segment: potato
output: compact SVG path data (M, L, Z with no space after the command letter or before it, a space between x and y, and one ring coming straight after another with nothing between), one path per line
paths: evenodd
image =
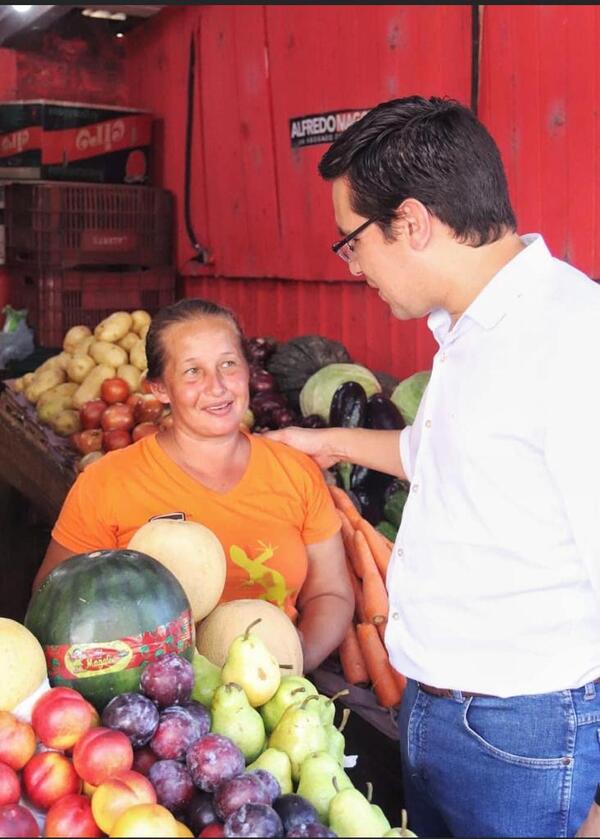
M41 364L34 372L35 375L42 372L56 368L64 371L71 356L69 353L63 351L59 354L51 357Z
M75 351L75 347L85 338L92 335L91 329L87 326L83 325L77 325L70 328L65 335L63 342L63 349L66 351L71 353Z
M81 383L96 365L96 363L93 358L86 354L75 353L71 358L67 366L66 372L70 381L74 383Z
M145 340L139 340L132 348L129 355L130 361L133 365L141 371L145 371L147 368L147 362L145 350Z
M127 364L128 358L127 351L111 342L101 340L97 340L89 347L89 354L98 364L106 364L115 368L123 364Z
M15 379L12 383L12 389L17 392L22 392L25 387L24 376Z
M133 323L132 330L140 336L143 328L147 331L151 322L151 316L146 310L135 310L131 315Z
M81 426L79 411L71 409L68 409L61 412L50 421L50 425L56 434L66 437L80 430Z
M123 348L127 353L132 348L139 339L139 336L134 332L128 332L121 340L117 342L119 347Z
M72 409L72 397L67 395L59 395L53 394L53 397L46 399L40 406L39 399L36 406L38 418L42 423L51 424L54 419L61 413L68 409Z
M32 382L35 375L35 373L33 372L29 372L25 374L24 374L22 378L23 384L23 389L24 389Z
M104 453L100 451L92 451L83 456L79 461L77 465L77 470L82 473L91 463L95 462L101 458Z
M131 364L122 364L117 369L117 376L125 380L129 386L131 393L137 392L140 388L141 371L138 368Z
M72 382L65 382L43 392L35 404L39 414L40 407L48 401L58 396L62 397L65 396L72 397L77 389L79 384Z
M34 376L31 382L26 388L24 392L26 397L30 402L35 403L39 398L43 392L64 382L66 378L66 374L63 370L56 368L52 368L41 371Z
M73 407L79 409L86 402L100 397L101 385L104 380L115 376L116 372L115 368L105 364L100 364L93 369L79 386L73 397Z
M116 342L122 339L132 328L132 316L128 312L120 311L112 314L97 325L94 331L94 337L100 341Z
M145 340L151 324L147 324L141 328L139 335L142 340Z
M73 349L72 352L73 355L78 354L89 354L89 347L94 343L95 339L93 335L89 335L77 343Z

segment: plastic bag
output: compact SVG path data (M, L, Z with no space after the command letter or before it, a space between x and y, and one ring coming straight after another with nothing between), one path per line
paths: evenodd
M3 329L0 333L0 369L6 368L10 360L19 361L25 359L34 352L34 346L33 331L27 326L26 321L27 310L16 310L9 306L5 306L2 311L5 315L5 321Z

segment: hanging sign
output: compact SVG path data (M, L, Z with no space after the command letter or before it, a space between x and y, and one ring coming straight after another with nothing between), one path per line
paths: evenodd
M352 124L361 118L367 113L369 109L361 109L357 110L343 110L291 118L289 122L290 128L290 139L292 148L296 148L318 144L332 143Z

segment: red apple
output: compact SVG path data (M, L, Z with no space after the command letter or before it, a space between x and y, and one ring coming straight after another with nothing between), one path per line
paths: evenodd
M133 443L145 436L155 434L158 430L158 426L153 422L142 422L134 427L131 434Z
M0 837L12 837L15 839L33 839L40 836L40 830L35 818L29 810L23 806L16 804L7 804L0 807Z
M76 690L65 687L55 687L43 694L34 706L31 719L34 730L40 741L49 748L63 751L71 749L80 738L84 734L91 728L99 724L99 717L94 707L88 702Z
M20 770L31 758L35 752L36 744L35 734L32 726L17 719L14 715L7 711L0 711L0 760L16 771Z
M4 763L0 763L0 806L18 803L20 796L20 784L19 779L15 771L11 767Z
M106 451L110 451L126 447L131 444L132 440L130 433L125 430L104 431L103 438L103 447Z
M103 727L98 727L89 730L76 744L73 751L73 761L75 769L81 778L88 783L97 786L111 776L131 768L133 761L133 749L129 738L122 732Z
M23 769L22 777L25 794L34 806L43 810L47 810L63 796L81 792L81 780L78 776L72 762L64 754L54 751L46 751L34 755Z
M133 408L125 403L116 403L110 405L102 415L101 420L102 429L106 432L108 431L123 430L129 431L135 424Z
M91 837L94 839L104 835L96 823L93 816L90 801L87 796L79 794L70 794L61 798L50 807L46 817L44 835L46 837L63 837L67 839L83 837Z
M97 428L76 432L71 435L71 441L77 450L82 454L86 454L97 451L101 451L102 447L102 438L103 434L102 430Z
M102 382L101 389L101 396L103 400L109 404L126 401L130 394L130 389L128 383L123 379L119 377L113 377Z
M101 424L101 418L107 407L107 403L100 399L94 399L83 404L80 410L81 429L91 429L100 428Z

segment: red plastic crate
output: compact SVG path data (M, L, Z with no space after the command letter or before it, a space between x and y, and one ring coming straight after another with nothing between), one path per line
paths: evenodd
M34 329L36 343L41 346L61 347L65 334L70 327L81 324L93 328L103 319L114 311L144 309L152 315L175 300L176 275L173 267L168 266L144 270L128 271L21 270L13 273L11 300L16 308L28 309L27 323Z
M9 266L38 266L67 268L96 265L114 265L151 267L168 265L171 261L172 198L168 191L150 187L44 182L12 182L5 186L6 259Z

